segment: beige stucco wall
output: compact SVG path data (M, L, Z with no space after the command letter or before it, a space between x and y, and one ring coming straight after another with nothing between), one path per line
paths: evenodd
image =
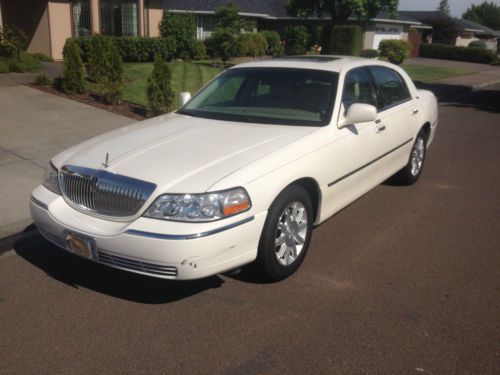
M362 49L372 49L374 40L375 31L365 31L363 37L363 44Z
M1 7L1 3L0 6L0 28L4 27L3 26L2 14Z
M43 53L47 55L47 56L51 56L51 46L49 25L48 8L46 7L38 23L28 46L27 51L31 53Z
M51 55L54 60L62 60L63 58L62 51L67 38L72 37L71 16L70 2L48 2L48 7L50 28L51 44Z
M146 12L147 26L146 35L148 36L155 37L159 36L159 24L163 16L163 9L161 0L150 0L149 4L149 8L144 11Z

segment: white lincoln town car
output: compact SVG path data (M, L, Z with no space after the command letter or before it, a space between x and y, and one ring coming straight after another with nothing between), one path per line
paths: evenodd
M261 274L271 280L281 280L297 270L307 253L313 228L394 174L402 183L413 184L422 173L427 148L433 139L438 121L437 100L431 92L417 89L406 73L397 66L375 60L337 56L301 56L238 64L220 74L193 97L186 93L180 95L181 107L176 111L104 134L64 151L52 159L44 183L32 192L30 203L32 217L41 234L56 245L82 257L113 267L146 275L169 279L196 279L228 271L253 263Z

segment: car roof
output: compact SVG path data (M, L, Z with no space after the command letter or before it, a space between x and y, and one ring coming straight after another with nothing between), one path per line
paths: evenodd
M390 64L373 59L349 56L331 55L308 55L304 56L293 56L254 61L239 64L231 68L256 68L261 67L284 68L311 69L339 72L344 69L348 69L356 66L373 65L377 65L392 66Z

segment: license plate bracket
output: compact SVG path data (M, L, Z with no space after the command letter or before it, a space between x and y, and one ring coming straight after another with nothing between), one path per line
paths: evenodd
M67 250L75 254L88 259L97 259L97 253L95 243L95 239L91 237L83 235L70 232L65 232L65 238L66 246Z

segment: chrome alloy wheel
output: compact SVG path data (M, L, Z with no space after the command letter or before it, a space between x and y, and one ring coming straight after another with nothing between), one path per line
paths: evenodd
M281 213L275 233L275 254L280 264L284 266L288 266L294 262L299 256L307 239L308 231L308 219L306 207L300 201L293 201Z
M425 153L425 142L423 138L419 137L416 142L414 147L412 151L411 160L411 174L416 177L419 173L422 167L424 159Z

